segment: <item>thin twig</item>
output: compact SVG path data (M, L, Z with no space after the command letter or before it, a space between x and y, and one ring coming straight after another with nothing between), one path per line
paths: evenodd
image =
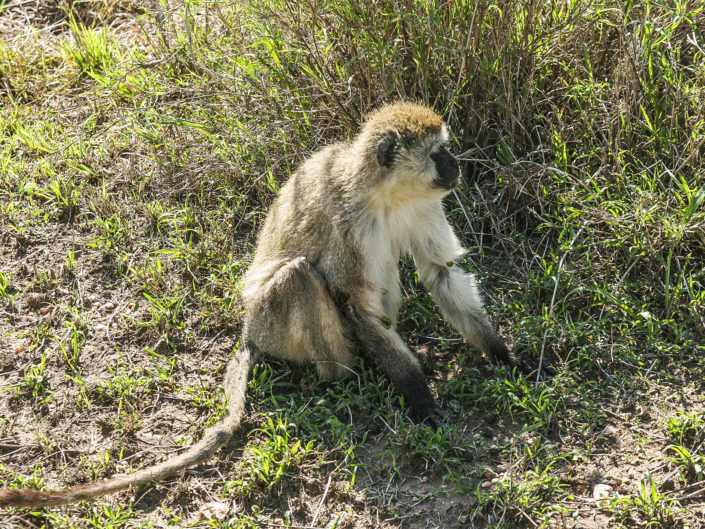
M681 496L677 498L673 498L675 502L676 501L682 501L687 499L691 499L696 497L705 496L705 487L702 488L697 490L691 493Z
M331 484L332 478L332 474L329 478L322 497L319 503L318 507L311 523L312 526L315 526L318 517L323 504L325 500Z

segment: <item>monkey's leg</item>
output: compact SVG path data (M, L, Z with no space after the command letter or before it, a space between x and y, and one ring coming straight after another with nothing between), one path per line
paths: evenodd
M375 304L350 303L346 308L346 315L355 336L360 343L373 357L376 362L385 372L410 407L414 417L419 420L428 420L431 425L436 427L440 425L444 418L443 414L431 393L417 357L409 349L395 330L391 327L389 318L380 317L382 302Z
M249 303L243 335L263 352L269 355L300 363L310 362L315 364L320 377L331 379L340 378L348 372L352 357L338 310L331 297L322 276L306 258L300 256L281 267Z
M463 334L470 343L484 352L494 364L499 362L509 365L513 363L506 345L497 334L483 310L482 300L477 288L475 279L471 274L467 274L455 266L439 265L415 257L420 279L427 288L438 305L444 318Z

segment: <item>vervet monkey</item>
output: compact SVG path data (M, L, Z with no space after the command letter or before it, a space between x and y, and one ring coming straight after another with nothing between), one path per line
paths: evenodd
M465 252L445 217L441 201L458 184L460 172L457 160L448 150L449 133L440 116L429 108L414 103L394 103L372 113L352 142L332 144L313 155L291 176L272 205L259 234L254 260L244 279L243 299L246 314L240 348L228 366L224 384L229 403L229 414L184 453L154 466L127 475L56 491L0 489L0 505L39 508L88 499L169 476L208 458L234 434L245 412L245 397L249 373L259 352L299 363L314 363L321 378L339 379L351 368L353 357L352 341L359 344L375 359L407 402L414 417L437 427L444 417L430 391L419 361L395 330L401 296L398 268L399 255L411 254L418 270L418 275L439 306L444 317L494 362L510 363L510 353L484 313L474 277L454 264Z

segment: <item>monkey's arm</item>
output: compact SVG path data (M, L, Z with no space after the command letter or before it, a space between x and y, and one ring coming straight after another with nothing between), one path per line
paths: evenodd
M436 264L417 258L416 259L420 279L429 290L439 307L444 318L463 334L469 342L480 349L495 363L499 362L508 365L512 363L509 352L502 339L498 336L488 318L483 311L483 304L473 276L462 271L450 261L443 264Z
M396 388L403 396L415 419L426 420L434 427L438 427L445 417L432 395L418 360L394 329L387 325L391 321L381 314L381 302L371 304L354 302L347 305L345 309L346 318L356 339L369 353L389 377Z
M439 307L444 318L463 334L469 342L483 351L493 362L512 363L507 347L497 334L483 310L483 302L478 290L474 276L466 273L454 264L455 259L466 252L456 238L441 209L428 227L428 231L412 245L411 252L417 267L419 278L429 291Z

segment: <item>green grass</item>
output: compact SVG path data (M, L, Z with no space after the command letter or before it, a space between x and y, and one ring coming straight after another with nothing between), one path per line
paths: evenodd
M402 98L430 104L447 118L466 178L444 207L469 252L464 267L478 275L493 319L514 348L556 367L557 376L541 382L486 365L441 319L408 260L402 260L403 305L399 325L402 335L433 366L432 385L451 421L438 432L412 422L385 377L363 356L347 380L327 384L309 370L271 361L257 365L248 390L249 415L235 439L207 464L157 486L117 494L94 502L34 513L0 512L0 525L23 527L406 527L569 528L576 527L698 527L703 517L705 326L705 7L696 2L586 0L545 2L289 2L273 0L116 2L0 3L0 17L6 36L0 44L0 381L0 483L39 488L76 484L144 467L191 443L225 412L220 382L238 340L242 317L239 282L251 259L257 230L281 184L301 161L325 144L350 137L366 113L384 102ZM596 484L610 485L611 494L598 502L592 497ZM215 501L227 507L222 515L207 505Z

